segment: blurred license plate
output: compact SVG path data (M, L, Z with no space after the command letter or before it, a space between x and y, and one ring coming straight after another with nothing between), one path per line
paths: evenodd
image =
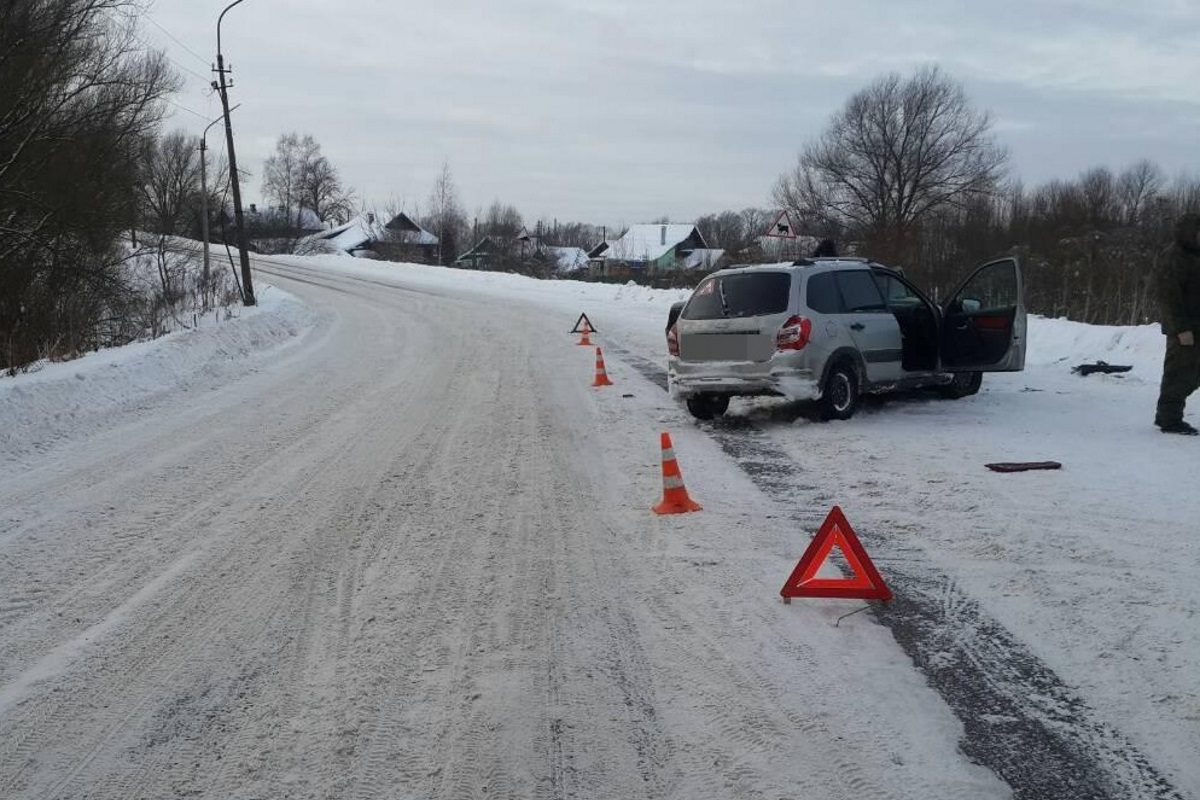
M713 360L744 361L750 359L750 337L741 335L693 335L684 337L681 343L681 357L686 360Z

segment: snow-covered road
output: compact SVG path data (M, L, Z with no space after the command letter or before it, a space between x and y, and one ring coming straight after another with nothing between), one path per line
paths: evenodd
M963 754L964 727L928 676L962 658L996 658L986 626L955 623L982 608L1088 704L1044 712L1064 726L1084 720L1102 733L1117 731L1165 782L1156 797L1196 796L1200 718L1196 689L1196 497L1178 497L1200 450L1146 431L1144 384L1061 376L1047 364L985 382L985 393L965 402L893 402L842 425L808 425L772 404L739 404L733 427L698 426L653 382L666 295L603 304L596 293L622 290L477 275L320 259L261 265L271 282L302 299L275 312L283 327L237 321L255 347L172 378L172 392L105 393L105 370L80 369L77 382L99 387L95 407L62 411L14 401L7 452L0 454L0 796L10 798L713 798L1009 798L1010 786ZM938 574L946 630L980 637L940 643L932 657L900 646L902 623L862 613L833 624L860 604L842 601L780 603L777 593L824 510L844 505L886 575ZM700 514L657 518L648 508L661 497L659 432L669 430ZM594 317L615 387L592 389L593 353L565 333L580 310ZM1054 476L997 476L977 470L982 461L1038 457L1069 462ZM759 448L737 453L737 436ZM796 491L776 490L781 473ZM1062 699L1047 687L1044 707Z

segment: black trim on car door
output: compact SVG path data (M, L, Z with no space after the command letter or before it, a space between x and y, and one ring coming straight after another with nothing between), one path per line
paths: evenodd
M1014 257L987 262L975 269L959 286L943 309L940 354L942 369L949 371L1021 371L1024 365L1026 318L1022 297L1023 291L1019 261Z

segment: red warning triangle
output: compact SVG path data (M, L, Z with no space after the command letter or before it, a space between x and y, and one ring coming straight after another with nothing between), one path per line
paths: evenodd
M823 523L780 592L785 600L794 597L822 597L890 600L893 595L871 561L839 506L834 506ZM843 578L820 578L815 577L835 546L839 547L853 574Z
M585 313L582 313L570 333L599 333L593 326ZM580 327L581 323L584 327Z
M797 236L795 228L791 221L788 210L783 210L763 235L770 238L796 239Z

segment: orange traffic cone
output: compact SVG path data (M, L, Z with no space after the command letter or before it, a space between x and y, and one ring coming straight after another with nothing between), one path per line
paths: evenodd
M581 338L577 345L584 346L592 346L592 343L589 338L591 330L590 326L585 323L584 327L581 331Z
M607 376L601 349L597 346L596 351L595 378L592 386L596 387L613 385L613 382Z
M702 510L701 506L690 498L685 487L680 470L676 461L672 444L669 433L661 433L662 463L664 494L662 502L651 509L659 515L682 513Z

